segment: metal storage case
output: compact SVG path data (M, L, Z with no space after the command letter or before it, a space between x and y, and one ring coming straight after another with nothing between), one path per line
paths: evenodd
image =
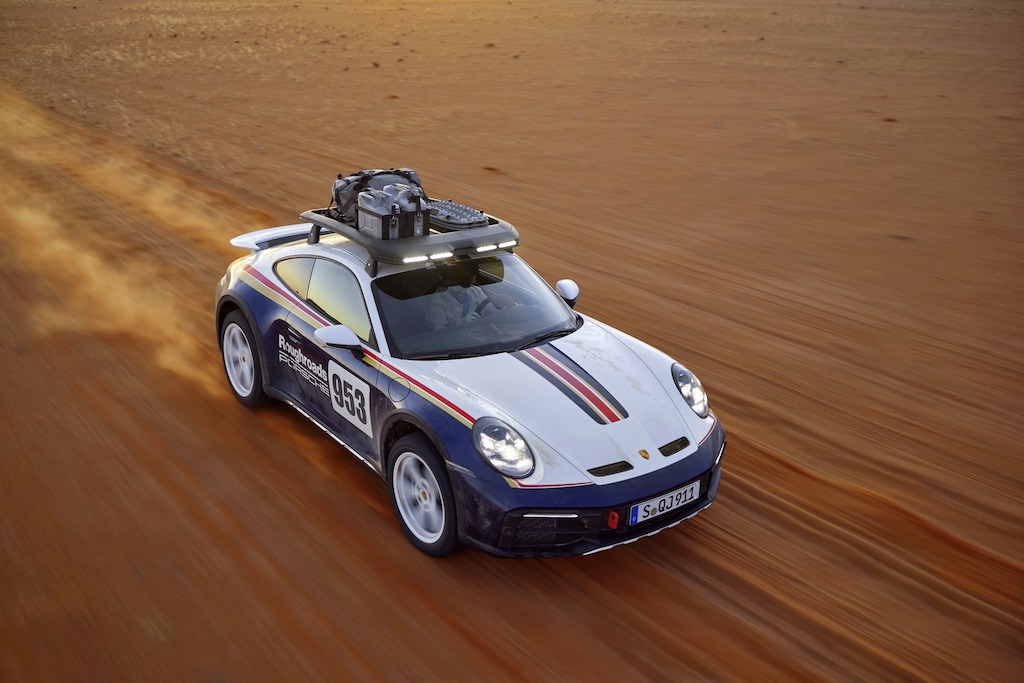
M360 192L357 201L357 228L375 239L388 240L422 236L429 233L429 210L421 189L401 184L390 184L379 190L371 189Z

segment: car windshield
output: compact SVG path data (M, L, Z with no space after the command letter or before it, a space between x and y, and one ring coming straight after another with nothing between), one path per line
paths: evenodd
M374 281L372 287L390 348L394 356L409 359L436 359L474 356L516 350L575 331L583 322L552 289L518 257L506 252L500 252L496 255L452 263L431 265L382 277Z

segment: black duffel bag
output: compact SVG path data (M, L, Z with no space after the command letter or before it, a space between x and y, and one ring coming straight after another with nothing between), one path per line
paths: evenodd
M334 182L332 194L333 203L337 206L334 210L339 219L347 222L354 223L356 219L357 198L360 192L369 189L382 190L386 185L397 184L403 184L422 189L422 185L418 175L414 170L407 168L393 168L391 169L373 169L363 170L349 175L339 174L338 180Z

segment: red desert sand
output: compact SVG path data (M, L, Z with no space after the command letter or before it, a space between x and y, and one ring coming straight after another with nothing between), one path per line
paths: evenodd
M0 0L0 679L7 681L463 680L467 681L894 680L1015 681L1024 669L1024 236L1024 5L1006 0L877 1L443 0L173 2L169 0ZM683 359L702 378L730 438L719 500L701 516L654 537L587 558L509 561L467 550L441 562L415 552L396 525L383 481L284 405L248 412L227 392L213 330L213 288L236 251L226 241L241 232L297 221L298 212L326 204L335 175L385 165L419 170L429 194L481 207L518 225L524 257L550 282L568 276L582 285L580 308Z

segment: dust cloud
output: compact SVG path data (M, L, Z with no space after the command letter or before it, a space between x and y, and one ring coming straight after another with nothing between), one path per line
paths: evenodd
M224 384L200 369L200 356L209 353L209 345L198 342L196 325L185 322L196 319L196 306L184 301L156 264L117 262L73 241L66 222L60 221L45 200L17 190L18 184L0 172L0 218L9 230L2 240L6 244L9 258L38 278L44 278L53 284L53 295L26 313L41 336L90 334L127 336L156 350L154 357L158 366L171 371L213 395L225 395Z

